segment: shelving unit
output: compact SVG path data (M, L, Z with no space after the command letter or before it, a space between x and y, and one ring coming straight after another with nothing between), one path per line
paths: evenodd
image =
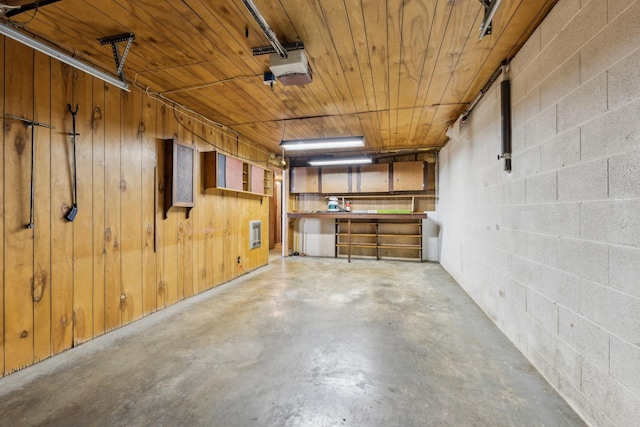
M345 254L350 261L351 256L360 256L374 258L379 261L381 258L412 259L422 260L422 219L370 219L364 220L335 218L335 258Z
M262 167L222 153L213 151L203 153L203 179L205 189L213 188L218 189L273 197L273 172Z

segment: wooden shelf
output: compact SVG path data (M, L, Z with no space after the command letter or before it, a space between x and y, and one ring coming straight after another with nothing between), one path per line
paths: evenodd
M203 153L203 179L205 189L213 188L217 189L271 197L273 194L273 172L260 166L250 163L226 154L214 151L211 151Z
M422 218L417 218L407 215L403 218L396 218L400 215L395 215L391 221L382 214L376 220L366 219L359 219L357 214L348 214L347 218L336 213L335 218L335 257L343 255L339 249L346 248L346 254L350 263L354 248L375 250L375 257L378 261L381 257L399 259L416 259L416 256L411 256L412 253L416 255L418 260L422 262L422 243L405 243L422 239ZM404 232L393 233L390 229L394 226L403 228ZM356 256L373 257L368 252ZM379 232L382 227L385 232ZM389 251L396 252L389 255ZM406 233L409 231L415 231L412 233ZM409 227L414 230L406 229Z

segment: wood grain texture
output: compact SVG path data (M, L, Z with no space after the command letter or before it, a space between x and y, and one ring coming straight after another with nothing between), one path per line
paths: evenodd
M97 38L128 31L135 32L136 38L125 63L125 71L143 87L161 93L275 151L284 134L307 138L340 135L367 135L367 150L430 148L443 146L447 139L441 128L450 125L471 102L502 61L513 56L557 0L537 2L517 0L501 4L493 20L493 34L478 42L478 29L483 17L483 6L477 1L460 2L429 0L396 1L358 0L343 1L327 0L255 0L256 5L282 42L302 41L313 72L313 82L303 86L283 86L277 83L273 90L263 84L263 74L269 67L268 55L252 56L251 48L269 44L244 5L234 0L173 0L164 2L113 0L66 0L41 9L28 30L89 62L113 73L114 64L110 49L95 42ZM433 126L433 107L449 106L443 125Z
M93 205L92 201L93 195L92 171L93 159L91 120L93 112L93 78L83 73L74 73L74 98L72 102L73 108L78 107L76 130L79 134L76 138L76 145L78 193L78 213L73 223L73 249L74 253L73 274L73 292L74 344L80 344L93 338L93 264Z
M66 220L65 216L72 205L72 145L69 133L72 131L72 122L68 107L73 101L73 68L53 60L51 68L52 72L51 117L56 130L52 132L51 147L51 235L51 281L52 353L56 354L71 347L73 343L73 224Z
M94 337L101 335L106 331L105 322L106 292L106 239L105 212L106 208L105 191L106 179L105 156L105 120L104 115L106 111L105 94L105 84L98 80L94 80L91 119L90 117L92 144L92 198L93 228L92 232L93 240L92 256L93 264L93 333Z
M4 181L5 189L4 207L5 257L4 321L5 339L5 372L11 372L33 363L33 321L32 278L33 258L32 231L26 227L30 214L31 127L27 127L21 120L5 119ZM11 91L12 96L5 101L5 113L29 119L33 116L33 53L31 49L7 39L5 47L7 54L14 60L5 62L5 92Z
M49 180L51 175L51 150L50 143L53 130L38 126L35 130L36 140L35 157L34 161L37 168L35 174L35 198L38 202L35 207L34 214L35 227L33 231L34 263L33 270L34 340L34 361L39 361L48 357L52 354L51 345L51 189ZM51 59L43 54L35 53L34 60L34 120L47 124L51 124Z
M4 244L0 244L0 249L0 357L0 377L4 375L5 371L5 322L4 318L5 311L4 294L6 286L5 283L5 269ZM1 99L5 100L5 84L6 80L5 63L5 37L0 37L0 66L0 70L4 70L0 76L0 95ZM4 202L5 198L4 179L4 149L0 151L0 200ZM4 119L4 102L0 102L0 114L3 118L2 125L2 133L0 137L0 141L3 149L5 145L6 137L6 123ZM0 222L4 225L4 209L0 209ZM4 226L0 228L0 241L4 242Z

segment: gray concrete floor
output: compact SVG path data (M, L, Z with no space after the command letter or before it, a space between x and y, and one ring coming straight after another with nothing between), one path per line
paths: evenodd
M245 426L543 426L584 425L580 419L476 306L438 264L355 260L294 257L283 259L275 256L268 266L24 370L0 379L0 425Z

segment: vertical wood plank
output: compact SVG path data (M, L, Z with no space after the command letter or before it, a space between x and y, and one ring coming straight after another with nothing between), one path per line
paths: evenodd
M92 196L93 226L92 234L93 238L93 333L94 337L101 335L105 332L105 259L106 255L105 226L105 123L104 119L105 105L105 84L94 78L93 85L93 107L91 115L92 148L93 162L92 185L93 189Z
M157 101L145 97L142 108L142 164L143 171L142 180L142 226L143 230L142 257L143 315L156 311L158 306L157 297L158 292L157 285L157 261L160 248L160 244L155 240L160 233L154 228L162 222L156 219L155 203L159 198L156 181L157 167L157 140L156 136L157 116Z
M120 91L110 86L105 86L105 110L103 114L105 126L105 244L106 251L105 256L105 330L109 331L121 326L120 300L121 294L121 196L120 186L121 170L120 164L121 160L121 98Z
M78 212L73 223L73 234L74 238L73 299L74 345L89 341L93 336L93 235L92 176L93 150L92 143L91 120L93 112L93 78L85 73L75 72L73 109L78 105L78 112L76 116L76 130L79 134L76 138Z
M178 227L179 236L178 257L178 295L179 299L192 296L194 292L193 267L193 215L197 205L191 212L191 216L187 219L184 209L178 211L179 218ZM187 117L183 115L178 115L178 136L179 140L188 144L193 143L192 128L192 121Z
M51 140L51 162L52 166L51 177L51 288L52 332L51 336L52 354L56 354L72 346L73 334L72 304L73 298L73 224L66 220L65 216L72 205L72 142L68 133L72 131L71 118L67 105L73 102L72 86L73 68L54 60L51 64L52 87L51 102L52 125L56 127Z
M164 257L163 266L164 270L163 287L165 294L165 305L171 305L178 301L179 297L178 286L178 215L175 211L170 211L167 220L162 220L164 229ZM173 138L177 131L177 123L173 111L167 107L162 107L164 120L164 134L163 139ZM164 163L164 155L159 161L159 165ZM163 178L163 192L167 184ZM159 153L165 153L162 149ZM165 175L158 175L163 177Z
M0 377L4 376L5 370L5 321L4 323L5 313L4 295L5 287L5 271L4 244L0 244ZM4 118L2 122L3 130L0 136L0 142L2 145L0 148L0 200L2 203L2 208L0 208L0 237L0 241L4 242L4 208L5 200L4 193L4 148L6 143L5 134L5 121ZM5 79L6 75L5 66L5 38L0 36L0 69L2 72L0 75L0 97L3 101L0 104L0 115L4 116Z
M35 198L36 202L34 214L34 274L33 293L34 315L34 361L45 359L51 355L51 231L51 146L52 130L42 127L36 127L35 162L36 167L35 178ZM51 58L36 51L35 55L34 88L35 99L34 106L34 120L51 125Z
M142 317L142 219L141 178L142 174L141 143L141 135L138 131L142 117L141 104L142 100L140 91L122 92L121 143L121 217L122 231L121 252L122 274L122 293L125 297L121 299L122 326Z
M26 127L20 120L5 120L5 145L4 174L5 194L11 195L4 198L5 224L5 301L5 369L8 373L33 363L33 303L31 294L32 284L33 258L32 231L26 227L30 217L31 128ZM27 118L33 118L33 50L12 40L6 40L5 91L13 94L5 100L6 114Z
M209 230L206 219L207 215L206 195L204 195L202 153L208 149L207 144L199 138L195 138L196 147L198 152L196 166L197 170L196 177L196 196L194 238L194 246L195 252L194 261L194 277L197 278L197 287L194 286L196 294L208 289L208 279L206 273L207 258L206 253ZM198 135L206 138L206 127L200 123L195 128Z
M157 288L156 303L158 310L167 306L166 298L167 294L165 278L165 223L163 215L164 181L164 164L163 149L164 145L163 140L165 136L166 116L166 109L162 104L158 103L156 109L156 139L155 144L156 162L157 166L156 171L156 186L157 196L155 201L156 223L158 228L156 232L157 238L157 252L156 257L158 261L157 268Z

